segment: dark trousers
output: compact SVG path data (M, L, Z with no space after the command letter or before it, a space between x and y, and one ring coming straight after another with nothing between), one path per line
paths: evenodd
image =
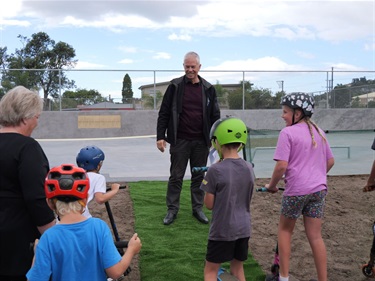
M167 191L166 200L168 211L177 214L180 207L180 194L182 189L182 185L188 162L190 162L190 171L192 167L203 167L207 165L207 160L209 149L204 141L193 141L178 139L176 145L171 145L170 150L170 160L171 164L170 169L170 174ZM198 211L202 209L204 197L204 191L199 188L204 177L204 173L192 173L191 180L191 195L192 211Z

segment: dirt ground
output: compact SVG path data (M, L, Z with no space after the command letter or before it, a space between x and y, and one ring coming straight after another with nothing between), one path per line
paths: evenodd
M368 262L373 237L372 226L375 216L375 192L364 193L361 188L365 185L368 175L357 175L353 176L328 176L328 183L329 190L326 201L325 217L323 228L323 236L327 247L328 269L328 281L341 281L345 280L356 281L369 280L362 274L361 265ZM261 193L254 193L251 205L252 212L253 232L250 241L250 250L252 254L265 271L269 272L273 260L277 237L277 227L282 193L275 194ZM305 235L302 219L298 219L292 241L292 253L290 274L302 281L307 281L316 277L314 263L309 245ZM120 237L127 239L133 234L134 222L133 211L128 188L120 190L119 194L109 202L111 207ZM100 217L110 224L104 204L100 206L94 203L90 210L93 216ZM132 272L123 280L140 281L140 275L138 265L138 258L136 258L131 266ZM256 179L256 186L260 187L267 183L269 179Z

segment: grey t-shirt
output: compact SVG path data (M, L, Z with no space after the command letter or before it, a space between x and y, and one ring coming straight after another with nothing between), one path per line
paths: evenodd
M215 196L209 235L208 240L225 241L233 241L241 238L250 237L251 229L251 223L250 204L254 186L254 174L252 164L240 158L236 159L229 158L210 166L201 185L201 189Z

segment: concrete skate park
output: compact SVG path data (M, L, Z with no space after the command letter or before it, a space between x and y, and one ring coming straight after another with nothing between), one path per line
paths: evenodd
M99 111L44 111L40 117L38 126L34 131L32 136L40 142L49 160L51 167L66 163L75 163L75 156L81 148L88 145L95 145L101 148L105 153L105 160L101 172L111 181L167 180L169 176L169 154L168 149L162 154L156 147L156 125L158 112L153 110L101 110ZM327 136L335 156L335 165L328 175L346 175L369 174L375 154L370 148L375 136L375 109L369 108L367 109L316 109L312 119L319 127L328 132ZM251 130L268 131L278 132L286 125L281 117L281 110L221 110L221 117L229 115L241 118ZM255 174L257 178L270 178L274 165L273 156L274 148L262 146L247 152L247 160L251 159L254 165ZM190 178L189 168L184 178Z

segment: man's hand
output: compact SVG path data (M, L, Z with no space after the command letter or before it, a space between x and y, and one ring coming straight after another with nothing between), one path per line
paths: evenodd
M166 148L166 141L162 139L163 140L158 140L156 144L157 144L157 148L162 152L164 152Z

